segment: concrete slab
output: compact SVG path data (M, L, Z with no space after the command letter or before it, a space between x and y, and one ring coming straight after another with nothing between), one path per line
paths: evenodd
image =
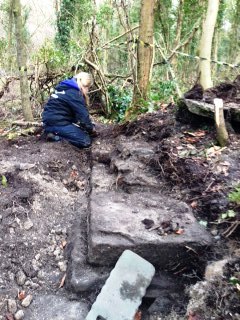
M156 194L145 192L133 194L119 193L113 191L106 193L102 192L98 193L93 192L91 196L90 211L88 226L88 261L93 264L102 265L113 265L124 250L129 249L140 255L153 264L165 269L170 260L175 261L182 259L192 258L192 254L197 258L200 251L211 244L211 237L207 231L195 219L190 209L185 203L167 198L160 194ZM178 225L183 230L182 234L171 233L163 235L159 235L157 227L167 223ZM146 229L143 220L145 219L153 220L153 229Z
M126 249L120 257L101 291L86 318L86 320L96 320L100 319L111 320L133 320L144 295L145 295L146 289L149 285L154 275L155 271L154 267L150 263L134 253Z

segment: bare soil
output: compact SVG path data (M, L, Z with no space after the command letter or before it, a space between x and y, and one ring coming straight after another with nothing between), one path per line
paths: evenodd
M1 263L0 284L0 319L12 319L17 310L24 309L25 319L33 319L28 312L32 306L22 307L22 300L30 294L35 301L37 297L51 294L73 300L79 299L66 289L64 281L69 257L71 232L81 213L86 211L91 187L90 177L92 157L91 150L77 150L66 142L46 143L39 134L10 140L0 138L0 177L1 181L0 186L0 259ZM95 150L100 143L108 149L111 144L114 152L121 152L114 149L114 139L121 134L133 142L137 139L155 145L155 152L147 165L162 183L163 187L162 192L168 196L185 202L190 206L200 223L204 224L214 238L214 245L208 256L209 262L226 258L230 258L221 277L208 284L204 302L185 316L176 314L167 319L213 319L218 320L237 319L240 313L239 287L240 275L240 254L239 250L240 210L239 203L230 201L228 196L240 183L240 142L238 133L231 132L229 145L224 149L216 145L214 127L201 120L193 125L176 122L175 106L171 105L166 109L139 117L136 121L122 125L110 126L98 124L99 136L93 143ZM231 217L221 218L222 214L231 210L236 213ZM92 296L85 295L84 298L89 306L92 302ZM107 163L110 159L106 157L98 158L99 162ZM181 275L182 270L173 270ZM163 319L157 314L154 319Z

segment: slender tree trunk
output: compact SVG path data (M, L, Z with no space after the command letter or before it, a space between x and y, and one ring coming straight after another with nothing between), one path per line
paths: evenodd
M30 103L29 87L27 73L27 61L25 43L24 38L22 18L21 11L21 5L20 0L12 0L13 2L13 10L15 26L15 33L17 45L17 61L19 70L20 82L21 97L23 113L24 117L26 121L33 121L33 116Z
M173 47L174 48L179 45L181 38L182 28L184 12L183 9L184 4L184 0L180 0L179 3L178 10L178 14L176 30L176 35Z
M199 70L200 68L200 82L204 90L213 86L211 75L211 64L209 60L211 59L212 43L215 25L216 25L216 21L219 7L219 1L221 0L208 0L208 7L207 11L206 18L203 24L203 28L202 35L200 43L200 57L207 59L205 60L201 60Z
M231 45L229 49L229 57L231 62L235 64L238 64L240 59L239 46L240 48L240 0L236 0L235 7L233 7L233 20L231 26L230 34L231 40Z
M7 50L8 54L8 69L11 70L12 66L13 55L12 50L12 43L13 25L13 2L14 1L10 0L9 4L8 21L8 29L7 33L8 41L8 46Z
M155 0L142 0L141 9L141 13L139 34L139 38L137 52L137 83L134 88L134 92L133 97L132 104L126 115L127 118L131 117L131 115L135 115L140 112L142 104L148 99L149 86L153 63L153 42L154 14Z
M214 61L217 61L218 59L219 40L219 31L216 29L215 29L213 41L213 48L212 52L213 50L212 56ZM216 64L214 64L212 69L213 71L213 76L216 76L218 68L218 65Z
M182 30L183 19L184 13L183 8L184 4L184 0L180 0L179 3L178 10L178 14L176 30L176 35L175 40L173 45L173 49L177 47L180 43ZM174 56L171 63L173 67L175 67L176 69L177 61L177 57L175 54Z

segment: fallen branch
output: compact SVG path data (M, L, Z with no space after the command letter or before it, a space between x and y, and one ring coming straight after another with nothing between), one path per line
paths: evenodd
M12 122L12 125L16 125L24 127L42 127L42 123L40 122L30 122L24 121L18 120L20 121L16 121Z

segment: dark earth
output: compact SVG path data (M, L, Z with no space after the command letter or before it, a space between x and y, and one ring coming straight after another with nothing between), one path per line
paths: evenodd
M235 200L228 195L240 186L240 143L238 130L229 132L230 136L228 147L221 148L216 144L214 124L200 117L192 116L192 121L187 121L190 115L179 114L175 105L170 105L166 108L150 114L143 115L133 122L120 125L111 125L97 124L99 135L93 142L93 146L88 150L79 150L65 142L50 143L45 141L38 129L30 134L11 139L3 136L0 140L0 259L1 263L0 284L0 319L54 320L73 319L84 319L111 269L107 267L100 270L102 278L98 285L91 285L91 269L82 258L86 255L87 245L87 211L94 182L92 178L92 170L96 165L104 166L108 171L106 178L111 180L112 189L128 193L141 191L147 186L150 191L157 187L167 197L182 201L192 208L195 218L206 228L213 238L213 246L196 259L185 261L171 261L165 270L159 269L143 301L136 319L156 320L160 319L217 320L240 319L240 251L239 247L240 213L240 197ZM128 141L129 149L137 143L147 145L155 151L147 158L140 159L143 174L149 171L157 182L157 186L149 179L144 185L131 179L130 173L135 170L130 166L127 171L120 172L117 162L120 158L126 161L132 159L131 153L121 148L120 141ZM79 264L87 271L86 289L81 292L71 283L73 255L76 238L81 239ZM174 233L177 229L169 221L159 227L157 233ZM146 218L143 222L146 228L152 228L152 221ZM22 129L16 126L14 130L20 133ZM132 202L132 209L136 208L136 203ZM105 178L99 175L102 184ZM2 136L9 129L2 130Z

